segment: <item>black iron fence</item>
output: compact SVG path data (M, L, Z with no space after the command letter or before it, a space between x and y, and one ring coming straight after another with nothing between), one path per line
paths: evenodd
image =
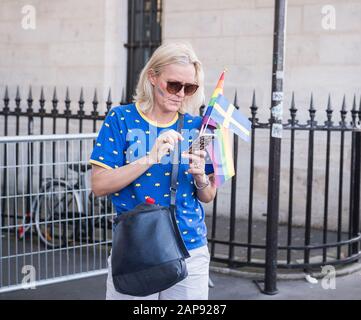
M228 185L229 191L225 194L220 191L213 203L212 214L206 217L209 230L209 240L212 260L233 267L252 267L265 268L265 250L278 250L278 267L290 269L313 269L326 264L339 265L360 259L360 197L361 133L360 129L361 113L361 100L358 107L355 96L349 112L344 99L340 112L340 121L334 121L334 112L329 98L325 113L326 117L323 123L316 122L316 112L312 96L308 112L310 118L304 123L298 120L294 97L292 96L289 120L283 124L284 134L282 145L282 154L287 158L282 163L282 173L286 182L281 195L281 203L287 204L280 223L278 229L280 235L278 244L265 243L267 212L260 213L259 201L267 202L267 192L257 191L257 185L267 185L268 165L262 167L256 163L263 157L268 157L270 121L260 122L259 117L254 92L250 109L250 119L252 123L252 137L249 147L242 146L242 153L239 152L240 141L234 136L234 156L235 164L242 162L242 166L238 168L237 174ZM96 131L113 104L110 91L105 105L106 109L105 114L99 114L99 104L95 90L91 111L84 111L83 91L80 94L77 110L71 103L67 89L63 110L59 110L59 101L54 89L50 110L46 110L43 90L38 104L35 108L31 88L28 94L26 110L22 108L19 88L16 93L15 108L11 109L8 91L6 88L0 113L3 135L17 135L21 132L31 135L35 134L70 133L70 127L76 125L79 133ZM304 169L295 167L298 157L307 153L307 162ZM322 164L322 183L314 177L315 169L315 162ZM304 186L303 196L296 195L295 189ZM322 223L315 227L313 219L321 216ZM319 202L321 193L323 204L315 206L315 193ZM62 132L58 130L60 121L63 121ZM225 203L231 204L229 210L223 208ZM2 161L6 165L6 150ZM246 172L247 179L239 179ZM298 147L301 143L304 147L302 152ZM234 105L238 105L236 95ZM324 150L319 150L319 145L323 146ZM5 171L2 176L7 180ZM262 152L261 156L257 156L257 152ZM330 219L334 225L331 229ZM7 205L3 202L2 209ZM3 185L2 195L5 189Z
M249 151L249 178L247 182L248 192L248 209L244 213L244 219L236 219L240 212L236 208L243 198L236 185L241 181L234 176L231 183L229 224L226 232L220 233L218 229L217 198L213 204L213 208L210 238L212 260L226 264L231 267L256 267L265 268L264 258L267 250L278 250L278 268L305 270L309 272L325 265L339 265L359 260L361 255L360 248L360 188L361 144L361 99L358 107L354 96L351 112L347 110L345 96L340 111L340 122L333 121L334 114L329 97L326 109L326 121L319 123L315 120L316 111L312 95L308 112L310 118L303 124L297 118L297 111L293 94L289 111L291 117L283 125L284 135L282 145L289 158L281 165L286 184L280 198L288 202L285 219L278 225L279 244L268 243L259 234L266 235L267 224L272 222L268 219L264 223L254 220L254 190L256 168L255 164L257 148L265 148L269 143L270 122L260 122L257 116L258 109L254 93L250 109L252 125L252 136ZM302 172L305 184L304 198L295 198L294 191L299 181L295 182L295 163L297 156L296 148L301 139L306 140L304 150L307 154L306 168ZM320 182L315 183L314 166L316 152L318 157L317 161L323 165L323 188L321 188L323 201L322 212L314 212L314 192L320 193ZM300 226L293 223L295 217L294 206L304 202L304 222ZM238 138L234 138L234 159L236 164L240 157ZM317 214L322 214L322 225L314 226L311 219ZM337 163L338 172L331 171L331 154ZM266 131L262 138L268 138L267 143L260 144L256 138ZM336 193L330 191L331 175L333 184L337 183ZM330 228L329 219L336 220L336 226ZM316 141L323 146L324 150L316 150ZM330 204L331 198L336 205L331 208ZM237 172L240 176L242 170L248 170L244 167ZM268 159L268 150L262 154ZM217 251L217 246L226 247ZM267 174L262 178L267 182ZM350 155L346 161L346 152ZM256 232L254 227L261 229ZM237 98L233 104L237 105ZM351 119L346 117L350 113Z
M15 107L11 110L8 88L6 87L3 100L4 104L0 111L3 130L2 134L6 136L11 135L27 134L31 135L36 134L55 134L59 133L63 134L72 133L71 128L75 126L78 130L75 132L84 133L96 132L100 123L103 120L113 104L111 96L111 90L109 89L107 101L105 103L105 111L102 115L99 111L100 105L97 96L97 91L95 88L93 99L91 103L91 111L87 113L84 109L85 102L84 100L83 89L81 89L79 100L76 107L72 106L72 102L69 95L69 91L67 88L64 103L64 108L60 109L59 104L60 101L57 96L57 90L54 88L52 99L50 100L51 108L46 108L46 100L44 96L43 88L41 89L40 96L38 103L34 101L31 86L29 89L26 100L22 99L19 88L16 89L15 103ZM124 97L119 104L124 104ZM26 108L20 105L25 102ZM61 126L62 130L58 130Z

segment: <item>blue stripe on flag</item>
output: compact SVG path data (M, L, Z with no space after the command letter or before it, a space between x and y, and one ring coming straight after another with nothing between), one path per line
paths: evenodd
M231 122L233 121L228 122L229 129L246 141L249 142L250 138L251 130L251 122L238 110L231 104L228 101L222 94L217 97L216 104L226 113L229 108L233 108L232 119L237 123ZM218 111L214 106L211 115L210 115L213 120L223 125L226 117Z

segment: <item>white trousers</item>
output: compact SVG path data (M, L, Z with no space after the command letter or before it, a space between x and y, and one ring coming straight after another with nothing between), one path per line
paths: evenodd
M117 292L114 287L111 269L111 254L108 259L108 272L106 294L106 300L208 300L208 290L209 268L210 257L207 245L189 251L190 257L185 260L187 265L188 275L185 279L179 282L173 286L161 292L150 295L149 296L141 297L127 295Z

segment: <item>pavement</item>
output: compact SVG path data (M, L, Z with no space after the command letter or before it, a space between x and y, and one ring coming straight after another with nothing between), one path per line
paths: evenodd
M210 275L215 287L209 289L209 300L345 300L361 300L361 263L354 263L345 267L337 269L337 276L334 282L327 282L323 275L318 272L318 283L313 283L307 281L304 274L299 271L292 274L279 270L277 286L278 293L274 295L267 295L262 293L254 280L263 280L263 273L253 273L246 269L235 270L222 267L219 263L211 262L211 270ZM96 270L106 268L106 256L110 248L104 248L100 246L85 247L83 251L61 251L55 254L50 253L46 258L40 255L34 255L33 261L26 261L29 257L24 255L17 260L11 259L3 263L2 275L5 280L10 273L14 277L16 269L20 277L20 265L31 263L41 274L41 278L46 280L48 273L66 275L65 271L69 270L71 274L79 272L86 267ZM0 300L104 300L106 287L106 275L96 276L39 286L35 289L23 289L4 293L0 293ZM227 240L229 233L229 220L219 216L217 223L217 239ZM265 239L265 222L253 223L253 236L257 243L262 243ZM36 252L42 248L36 247L37 239L32 242L25 242L17 248L18 252ZM237 220L236 229L236 236L238 241L245 241L246 230L247 224ZM3 252L11 253L11 246L14 242L13 235L3 238ZM302 243L304 228L293 228L294 243ZM322 240L322 232L318 230L312 230L312 240L316 243ZM280 226L279 240L281 244L287 241L285 235L287 233L285 227ZM253 249L252 254L253 259L263 258L265 253L261 250ZM220 246L215 249L218 255L227 254L229 249L225 246ZM211 222L209 217L206 218L209 231L211 230ZM291 260L296 261L303 256L295 255ZM279 252L279 258L285 258L285 252ZM247 252L239 252L239 257L245 257ZM328 237L335 237L335 233L330 232ZM264 284L259 282L260 287L263 288Z
M319 279L318 283L312 284L305 280L278 280L277 285L278 293L274 295L268 295L261 293L259 289L253 280L246 277L232 275L211 271L210 275L215 287L209 289L209 300L361 300L361 270L351 274L335 278L334 288L325 280ZM106 282L106 275L102 275L83 279L70 281L37 287L36 289L23 289L6 293L0 294L0 300L104 300L105 296ZM263 289L263 283L260 284Z

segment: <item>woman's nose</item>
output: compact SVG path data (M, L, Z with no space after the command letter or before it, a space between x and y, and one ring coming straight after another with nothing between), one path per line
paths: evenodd
M183 98L185 96L184 89L184 85L181 90L176 94L177 96Z

